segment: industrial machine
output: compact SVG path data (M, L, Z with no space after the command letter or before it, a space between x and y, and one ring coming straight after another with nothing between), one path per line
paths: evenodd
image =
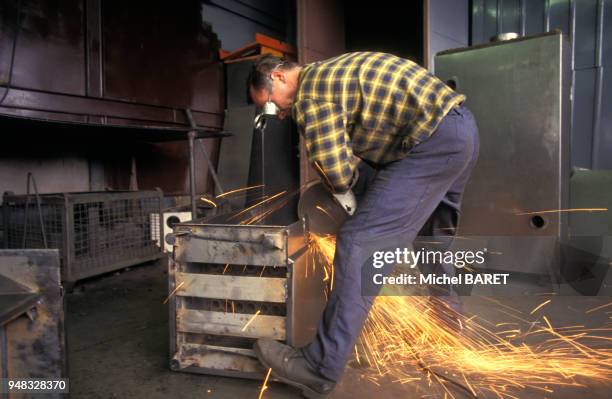
M467 97L466 104L476 118L480 135L480 155L464 194L458 235L468 239L455 241L461 246L484 248L488 250L486 268L536 276L549 287L560 282L561 245L568 237L568 218L565 210L569 205L570 158L569 153L570 101L570 49L567 38L558 31L531 37L525 37L462 49L449 50L439 53L435 58L436 75Z

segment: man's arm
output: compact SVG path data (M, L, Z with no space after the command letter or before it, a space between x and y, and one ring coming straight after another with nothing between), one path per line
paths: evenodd
M348 134L346 130L346 120L343 108L337 104L307 99L294 103L295 119L304 136L304 141L309 158L317 170L322 176L324 182L335 193L345 193L351 188L355 175L357 160L352 151Z

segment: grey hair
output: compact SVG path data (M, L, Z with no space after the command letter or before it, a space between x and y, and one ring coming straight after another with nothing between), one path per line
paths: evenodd
M263 54L255 62L252 67L247 78L247 93L250 88L257 90L266 89L271 90L272 86L270 75L273 71L280 69L287 70L294 68L297 64L295 62L286 60L269 54Z

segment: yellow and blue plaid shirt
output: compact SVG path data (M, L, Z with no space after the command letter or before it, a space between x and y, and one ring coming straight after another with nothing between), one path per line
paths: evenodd
M437 78L415 63L386 53L356 52L342 55L321 62L305 65L300 72L297 93L292 109L293 116L303 137L308 156L327 184L335 192L346 192L350 187L359 158L373 165L381 166L404 158L412 147L433 134L442 119L452 108L465 100L465 96L456 93Z

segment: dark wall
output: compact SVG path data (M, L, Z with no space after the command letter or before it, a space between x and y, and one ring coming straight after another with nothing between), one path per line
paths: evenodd
M158 186L170 193L182 194L187 191L188 158L186 141L166 141L186 138L186 132L168 132L162 129L186 129L188 125L185 109L191 108L197 125L216 130L221 130L224 110L224 72L219 57L219 40L208 24L202 21L203 1L132 0L123 2L110 0L2 0L0 4L0 130L3 134L3 147L10 137L20 136L23 142L15 145L10 157L0 160L0 190L23 191L26 172L30 171L41 177L40 192L138 188L146 189ZM207 167L198 148L197 152L198 192L208 192ZM215 157L219 141L206 140L207 151ZM71 125L68 133L58 125ZM110 129L108 125L124 127Z
M218 35L224 50L233 51L255 40L255 33L261 33L291 44L296 44L296 7L295 0L205 0L202 7L202 19L211 24L214 30Z
M345 23L346 51L378 51L391 53L414 61L422 65L423 61L423 1L400 2L399 1L359 2L345 1Z

